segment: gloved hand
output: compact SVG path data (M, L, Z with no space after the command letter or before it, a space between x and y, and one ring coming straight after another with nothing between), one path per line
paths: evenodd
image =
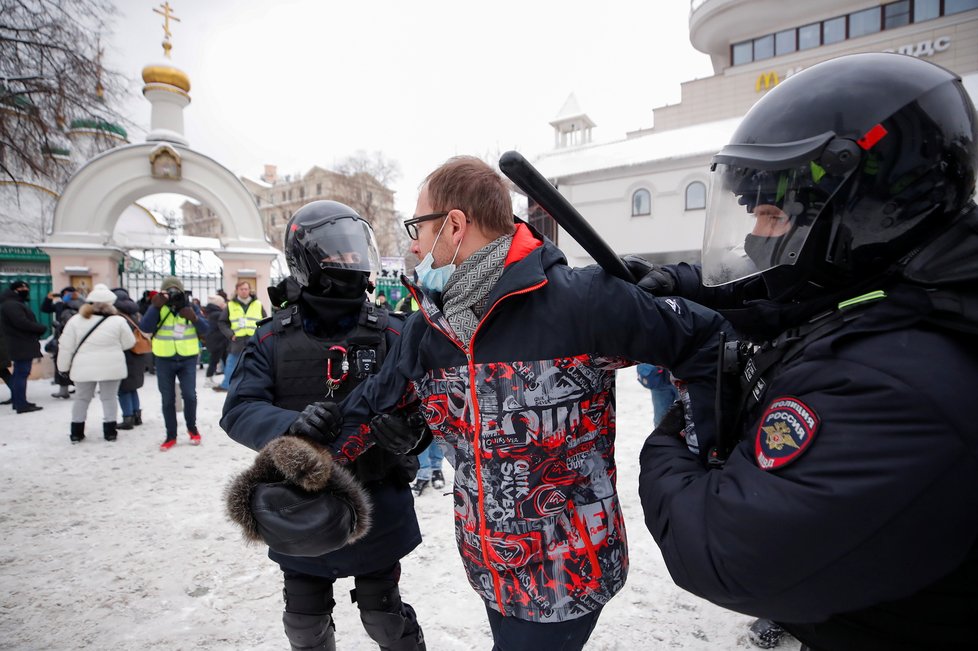
M329 445L339 436L342 423L342 415L336 403L330 402L317 402L306 406L289 428L288 434L295 436L303 436L324 445Z
M683 402L678 399L667 411L657 427L653 430L652 435L663 436L667 436L675 438L681 438L686 424Z
M157 293L152 296L150 300L153 307L160 309L166 304L167 299L167 295L162 293Z
M197 316L192 307L186 306L179 310L178 314L179 316L192 322L197 322Z
M644 290L656 296L669 296L675 293L675 279L660 267L639 256L629 254L621 258L636 280L636 284Z
M401 455L406 454L418 446L428 430L427 425L420 413L414 412L406 417L396 414L381 414L374 417L370 422L371 433L378 445L391 453Z

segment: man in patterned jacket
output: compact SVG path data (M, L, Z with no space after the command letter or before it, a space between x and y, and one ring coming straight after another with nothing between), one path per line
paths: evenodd
M596 267L570 269L561 251L521 221L514 223L510 195L501 177L478 158L453 158L427 177L414 216L405 223L418 264L416 285L402 278L421 309L410 317L381 370L343 401L343 434L333 445L334 458L349 461L374 443L400 453L417 443L381 416L394 409L402 397L416 391L431 432L443 440L455 470L454 511L457 544L471 585L484 600L496 648L505 651L583 648L604 605L624 586L628 563L623 517L616 493L614 371L640 360L663 366L686 382L685 402L698 430L687 426L687 441L693 451L707 451L712 439L712 411L718 335L725 322L716 313L681 299L658 299Z

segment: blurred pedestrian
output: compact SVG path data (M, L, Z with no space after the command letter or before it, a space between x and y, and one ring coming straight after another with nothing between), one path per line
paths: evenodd
M117 397L121 380L128 375L124 351L132 348L136 340L127 323L114 307L117 296L102 283L95 285L77 314L69 319L62 333L57 362L58 371L70 377L76 387L71 417L70 439L73 444L84 439L86 415L97 384L103 411L103 435L106 441L115 441L117 437Z
M189 301L182 282L174 276L168 276L162 281L160 292L152 296L150 306L138 325L142 331L153 333L152 351L155 363L158 387L161 395L163 416L166 430L166 438L160 446L160 451L167 451L176 445L177 435L176 398L176 382L179 378L183 406L184 417L191 445L200 445L201 437L197 426L196 365L200 347L198 332L205 334L209 331L209 325L199 309Z
M213 388L217 386L213 378L220 364L223 373L224 366L229 340L219 328L219 321L222 313L226 307L226 302L222 296L216 294L209 297L203 311L210 325L210 329L205 338L205 346L208 352L209 359L206 371L205 387Z
M52 326L53 333L51 338L45 345L44 350L49 353L56 362L58 351L58 344L61 333L68 320L75 315L84 303L84 299L74 286L67 286L59 292L50 292L40 306L41 312L54 315ZM58 385L58 390L51 395L56 398L65 399L70 399L70 383L59 374L55 374L53 383Z
M248 340L255 331L259 321L266 317L265 309L259 300L255 298L250 282L246 280L238 281L235 290L235 296L228 302L218 322L221 330L229 341L223 379L220 386L212 387L217 391L227 392L236 363L244 349Z
M43 408L26 400L27 381L33 365L33 360L42 356L39 342L46 329L38 320L28 305L30 294L29 284L22 280L14 280L0 298L0 318L6 340L9 356L13 363L11 392L12 406L18 414L39 410Z
M636 366L639 384L650 390L653 407L653 422L654 428L658 426L669 409L679 397L678 391L673 384L668 370L658 366L643 363Z
M146 368L151 355L146 352L137 352L135 347L125 351L127 371L126 377L121 381L118 393L118 397L123 419L116 427L121 430L131 430L136 426L142 424L140 399L137 390L143 386ZM113 292L117 297L115 307L124 318L134 336L137 336L139 314L138 305L123 288L114 288Z
M438 441L433 441L430 445L417 455L419 468L416 479L412 487L415 496L420 497L425 490L430 487L436 490L444 489L445 483L444 476L441 469L444 458L444 449Z
M0 325L0 378L6 386L10 389L11 395L7 400L0 401L0 405L12 404L13 388L12 375L9 369L11 362L7 348L5 335L4 337L2 322Z

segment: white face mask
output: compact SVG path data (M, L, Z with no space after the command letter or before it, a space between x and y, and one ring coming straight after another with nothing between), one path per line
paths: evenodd
M415 268L417 282L425 289L434 292L442 292L446 283L456 269L455 260L461 245L460 241L454 255L451 263L438 268L432 268L433 262L433 250L448 220L447 216L437 235L430 251Z

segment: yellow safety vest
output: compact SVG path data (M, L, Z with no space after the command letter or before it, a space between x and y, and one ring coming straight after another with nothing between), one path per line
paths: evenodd
M194 324L188 320L173 313L164 305L160 311L160 326L153 337L152 344L152 353L158 357L172 357L176 355L190 357L198 355L200 351L200 345Z
M233 300L228 303L228 307L229 319L232 331L237 338L246 338L251 336L256 330L258 321L262 318L262 307L260 301L253 299L248 305L246 311L239 302Z

